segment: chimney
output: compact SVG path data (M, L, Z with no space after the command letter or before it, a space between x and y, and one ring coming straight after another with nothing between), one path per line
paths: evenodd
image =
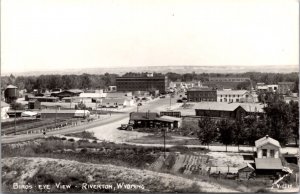
M269 136L268 135L264 136L266 137L267 140Z

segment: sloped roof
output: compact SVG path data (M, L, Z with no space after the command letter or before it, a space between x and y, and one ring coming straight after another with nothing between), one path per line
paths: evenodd
M246 111L249 112L264 112L264 109L263 111L264 106L260 104L254 103L234 103L216 102L200 102L198 103L193 103L195 104L189 103L189 104L193 105L194 110L195 109L210 110L216 110L229 111L233 111L240 106Z
M250 112L257 112L261 113L264 112L264 106L263 104L253 103L240 103L240 105L245 111Z
M248 163L244 163L240 166L239 166L238 170L239 170L243 169L247 167L251 169L251 170L255 170L252 165L247 162Z
M3 101L1 101L1 108L4 107L10 107L10 105Z
M152 112L133 112L131 113L130 114L130 120L154 120L159 117L158 113Z
M240 103L231 103L215 102L198 102L200 103L195 103L193 108L195 109L210 110L217 110L230 111L234 111L239 105L240 107Z
M260 147L264 145L269 143L276 146L280 148L281 147L278 141L270 137L266 136L264 137L259 139L255 141L255 145L256 147Z
M217 90L217 95L243 95L249 91L246 90Z
M282 163L280 159L281 158L255 158L255 161L256 169L271 170L281 170L283 168Z

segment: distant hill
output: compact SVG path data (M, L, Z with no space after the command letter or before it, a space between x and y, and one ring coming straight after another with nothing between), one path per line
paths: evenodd
M63 69L59 71L55 70L51 71L32 71L16 73L12 72L7 73L3 73L2 76L13 74L18 76L23 75L28 76L32 75L51 74L81 74L85 73L92 74L96 74L113 73L121 75L125 74L127 72L149 72L166 73L171 72L178 73L182 74L195 72L196 73L233 73L256 72L263 72L278 73L282 73L299 72L299 66L295 65L275 66L265 66L260 66L151 66L129 67L112 67L96 68L74 69Z

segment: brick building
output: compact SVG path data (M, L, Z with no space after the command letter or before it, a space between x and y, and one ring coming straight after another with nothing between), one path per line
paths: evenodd
M188 101L193 102L210 101L217 101L217 91L211 88L192 88L187 90L187 97Z
M153 76L155 77L147 76L143 77L118 77L116 78L116 82L117 90L120 91L150 91L159 90L159 93L166 93L168 86L169 86L168 79L166 76Z

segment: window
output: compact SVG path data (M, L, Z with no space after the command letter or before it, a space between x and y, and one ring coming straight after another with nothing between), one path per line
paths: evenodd
M275 157L275 152L272 148L272 150L270 150L270 157L273 158Z
M262 149L262 157L267 157L267 149Z
M223 95L219 96L222 97L222 96Z
M220 102L222 102L222 99L220 99Z

